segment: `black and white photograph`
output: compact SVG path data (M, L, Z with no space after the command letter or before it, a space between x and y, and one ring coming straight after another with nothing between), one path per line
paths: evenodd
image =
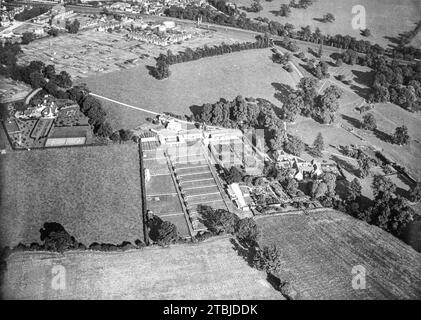
M139 308L147 306L156 319L244 318L269 319L269 308L281 310L284 305L306 300L421 300L421 0L0 0L0 300L135 300Z

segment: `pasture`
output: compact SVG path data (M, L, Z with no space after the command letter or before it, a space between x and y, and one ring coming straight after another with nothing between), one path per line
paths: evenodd
M267 282L265 274L250 267L247 263L234 249L228 238L215 238L199 244L174 245L169 248L148 248L123 252L68 252L64 255L36 252L15 253L8 258L3 288L3 296L7 299L186 299L269 299L284 300L283 296ZM53 290L51 286L51 268L58 264L66 268L66 290Z
M105 146L97 146L24 151L8 153L0 156L0 183L2 187L0 193L0 245L16 246L19 242L27 244L40 241L39 230L45 222L57 222L63 225L67 231L86 246L94 242L119 243L126 241L143 240L142 206L138 146L131 143Z
M324 34L329 34L333 35L340 34L353 36L358 39L362 39L371 41L385 47L394 43L394 38L398 37L400 33L413 30L416 24L421 18L421 8L419 2L412 0L320 0L316 0L308 9L297 9L291 8L291 13L289 17L282 17L277 15L280 8L281 4L289 4L290 0L278 0L270 2L261 1L264 10L258 13L246 13L249 18L264 17L282 23L291 23L297 28L304 27L309 25L313 31L318 27ZM371 30L372 36L366 38L360 35L360 31L353 29L352 20L355 16L352 12L352 8L357 5L364 6L366 13L366 27ZM332 13L336 19L333 23L325 23L319 20L327 13ZM249 7L253 0L232 0L239 6L244 6ZM421 46L421 41L420 37L416 37L412 44L416 47Z
M279 65L274 64L271 59L271 52L268 48L228 54L170 66L171 76L163 80L158 80L149 75L145 65L129 70L120 71L82 79L94 93L125 103L157 112L162 112L166 111L182 115L191 115L190 106L218 101L222 97L230 101L238 95L266 98L276 104L280 103L274 96L276 84L281 83L294 87L297 80ZM151 115L103 100L103 105L108 114L112 125L116 128L135 128Z
M290 280L300 294L300 298L307 299L421 299L421 292L419 286L421 279L419 264L421 254L390 234L378 228L339 212L327 209L322 212L315 212L308 215L299 214L258 218L257 222L262 231L261 244L266 245L277 244L282 254L282 269L281 278ZM366 290L355 290L352 286L352 268L358 265L364 266L366 273Z

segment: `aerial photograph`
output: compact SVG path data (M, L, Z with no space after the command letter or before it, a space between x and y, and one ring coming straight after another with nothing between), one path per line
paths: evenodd
M149 306L165 319L180 315L190 318L233 316L263 316L264 303L275 303L279 309L286 300L421 300L421 0L0 0L0 300L158 300L162 304Z

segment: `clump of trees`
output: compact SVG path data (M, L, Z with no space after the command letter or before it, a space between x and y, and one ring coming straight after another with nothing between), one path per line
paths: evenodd
M376 120L373 114L372 113L368 113L363 116L363 120L362 127L363 129L372 131L376 130L377 126Z
M364 211L359 214L359 217L367 222L375 225L397 236L399 236L404 228L413 218L414 213L412 208L406 203L402 197L395 195L396 185L387 177L376 175L373 180L372 187L375 198L374 200L374 204Z
M335 21L335 17L332 13L328 13L323 16L323 21L327 23L331 23Z
M291 13L291 10L289 5L287 4L282 4L278 13L278 15L286 17L289 17Z
M392 138L393 142L399 145L407 145L410 141L410 136L409 136L407 127L404 125L396 128Z
M195 50L188 48L183 52L175 54L170 50L165 54L161 53L156 59L156 65L151 74L158 79L168 78L170 76L169 65L186 62L197 60L202 58L209 57L247 50L262 48L266 48L270 46L270 39L268 34L262 37L260 35L255 42L249 42L229 44L222 43L221 45L213 46L207 46L196 48Z
M150 228L149 235L150 239L155 242L162 246L167 246L179 240L179 236L177 231L177 227L172 223L168 221L164 220L154 214L149 220L148 224L149 230Z
M322 157L323 154L322 153L325 147L324 142L323 136L321 132L319 132L314 141L312 147L312 151L314 155L318 157Z
M42 14L47 12L49 9L48 7L40 6L34 6L36 7L28 8L24 9L22 12L15 15L14 18L17 21L25 21L36 17Z
M80 26L80 22L76 19L71 22L68 20L67 19L65 27L69 33L76 34L79 30Z
M227 101L221 98L218 102L211 104L207 103L200 107L196 113L191 117L197 122L229 128L233 128L246 129L251 128L264 130L265 141L269 149L274 150L282 148L286 137L283 122L277 115L275 111L276 106L264 99L245 99L241 96L237 96L233 101Z
M283 106L283 120L288 121L294 120L297 114L301 114L302 116L311 117L324 124L328 124L333 123L336 119L336 113L339 108L339 99L343 93L339 88L333 85L329 87L320 96L317 92L318 80L311 77L303 77L298 84L298 89L289 94L286 101Z
M21 43L25 45L30 43L31 42L35 39L35 37L34 33L30 32L24 32L22 35Z
M314 0L298 0L296 3L296 0L291 0L289 6L293 8L302 9L306 9L314 3Z

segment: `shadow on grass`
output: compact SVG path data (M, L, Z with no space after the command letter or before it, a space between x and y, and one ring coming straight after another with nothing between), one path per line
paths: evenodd
M255 252L255 248L248 245L244 243L240 243L237 239L231 237L230 241L233 246L233 248L237 253L240 257L241 257L247 262L250 267L254 267L253 264L253 259Z
M392 137L388 134L384 132L377 129L376 128L373 132L377 138L383 141L383 142L392 143Z
M342 114L341 117L351 125L356 128L361 128L361 121L357 119L344 114Z
M343 169L353 175L357 177L359 174L359 169L354 167L354 166L347 161L338 157L332 154L331 159L335 162Z

